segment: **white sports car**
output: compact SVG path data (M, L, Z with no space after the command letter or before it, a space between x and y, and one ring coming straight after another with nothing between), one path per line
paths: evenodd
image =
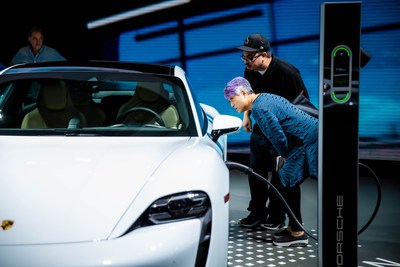
M229 171L225 163L227 150L227 134L239 131L241 126L240 118L220 114L213 107L197 102L184 71L180 67L152 64L100 61L90 61L77 64L72 62L56 62L16 65L3 70L0 75L0 266L8 267L107 266L176 266L189 267L194 266L227 267L229 201Z

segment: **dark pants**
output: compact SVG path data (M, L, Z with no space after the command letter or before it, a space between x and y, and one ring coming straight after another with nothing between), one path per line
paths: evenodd
M248 178L251 198L248 209L253 215L261 219L266 219L269 214L269 222L274 223L279 223L285 221L285 214L284 207L281 201L272 188L270 190L267 183L250 174ZM271 143L269 141L263 134L258 126L254 124L250 139L250 166L253 170L253 171L267 179L269 171L272 171L271 184L278 189L279 192L282 192L282 185L278 176L275 170L275 159L277 154ZM268 208L267 205L266 206L268 198L269 200Z
M289 221L288 226L290 226L292 231L303 231L303 228L297 224L296 220L297 218L298 223L302 226L301 205L301 191L300 184L291 187L288 185L287 187L283 189L283 196L289 207L293 213L293 214L296 218L296 219L290 216L289 217Z

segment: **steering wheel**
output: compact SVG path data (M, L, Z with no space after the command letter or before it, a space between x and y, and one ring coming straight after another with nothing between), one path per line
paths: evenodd
M116 120L117 123L121 123L126 119L129 114L136 112L146 112L153 116L155 120L160 126L161 126L165 127L165 123L161 116L156 112L151 109L144 107L135 107L127 110L118 116Z

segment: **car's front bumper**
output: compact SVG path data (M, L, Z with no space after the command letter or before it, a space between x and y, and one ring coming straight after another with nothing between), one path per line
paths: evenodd
M156 267L169 266L180 266L184 267L195 266L196 257L200 240L199 241L202 224L199 219L178 222L159 225L137 229L122 237L111 240L102 240L89 242L60 244L24 245L0 246L0 266L15 267L28 267L32 266L49 267L67 266L71 267L76 266L82 267L97 266L152 266ZM208 258L207 266L226 266L226 255L222 255L218 253L211 253ZM213 236L213 239L227 243L226 237L224 233L220 236Z

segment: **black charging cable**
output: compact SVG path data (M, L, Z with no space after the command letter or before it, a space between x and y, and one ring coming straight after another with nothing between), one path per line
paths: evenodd
M319 241L314 236L309 233L308 232L298 220L281 194L276 187L275 187L271 184L269 180L255 172L249 167L242 164L236 162L226 161L225 160L226 166L227 166L229 170L238 170L244 173L245 174L250 174L260 179L264 182L268 184L273 190L279 198L285 207L290 217L291 216L295 221L295 222L305 233L316 241Z
M308 232L298 220L284 198L277 189L273 186L269 180L264 177L253 171L253 169L245 165L236 162L228 161L224 161L229 170L237 170L242 172L247 175L251 174L252 175L260 179L264 182L268 184L273 190L279 198L285 207L289 215L294 219L296 223L305 233L316 241L319 241L315 237ZM367 223L358 231L358 235L365 231L375 218L380 206L381 200L381 186L378 178L371 168L366 165L362 163L358 164L368 169L372 173L374 178L377 185L378 195L378 199L373 213Z
M364 231L365 231L375 218L380 206L381 202L381 196L382 194L381 189L381 185L377 176L373 170L366 165L362 163L359 162L359 165L364 167L371 172L374 178L376 184L377 190L377 200L375 208L372 215L371 216L367 223L358 231L358 235L359 235Z

